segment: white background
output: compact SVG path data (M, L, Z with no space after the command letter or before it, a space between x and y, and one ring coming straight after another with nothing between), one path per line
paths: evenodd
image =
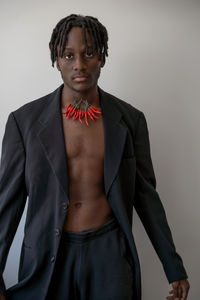
M112 0L56 1L0 0L0 36L1 40L0 53L1 62L0 75L0 97L1 101L0 118L0 139L2 139L8 114L23 104L49 93L58 87L62 82L59 72L51 67L48 45L53 28L60 19L72 13L78 13L95 16L106 26L109 34L109 56L100 78L99 85L105 90L130 103L144 112L148 123L150 137L152 158L157 180L157 189L163 202L176 246L183 259L188 273L191 286L189 300L197 300L199 296L199 287L200 219L199 215L200 209L199 197L200 191L200 106L199 102L200 90L199 78L200 66L200 1L190 0L128 0L120 1ZM135 236L142 269L142 286L143 300L156 300L165 299L170 287L163 272L162 266L134 210L134 218L133 231ZM10 252L4 276L8 288L16 282L20 247L22 239L24 220L24 215Z

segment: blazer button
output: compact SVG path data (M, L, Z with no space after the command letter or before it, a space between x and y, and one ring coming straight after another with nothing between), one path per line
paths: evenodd
M52 264L55 260L55 256L52 256L51 259Z
M55 230L55 234L56 236L60 236L60 231L57 227Z
M64 201L61 205L64 211L66 211L68 207L68 204L65 202Z

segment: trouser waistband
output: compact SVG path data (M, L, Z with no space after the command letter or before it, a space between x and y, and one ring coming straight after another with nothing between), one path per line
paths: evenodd
M93 238L101 235L107 232L119 227L119 224L115 217L114 217L104 224L96 228L87 230L84 230L80 232L76 232L64 231L62 233L62 237L63 241L70 242L75 242L73 243L79 242L83 242L87 240L93 239Z

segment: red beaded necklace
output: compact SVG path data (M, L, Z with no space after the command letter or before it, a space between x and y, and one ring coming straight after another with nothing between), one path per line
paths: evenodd
M77 120L78 119L82 124L82 118L84 118L87 125L89 125L88 122L88 117L94 121L100 118L95 114L103 114L97 108L90 104L89 104L87 100L84 100L81 97L81 100L77 101L76 99L72 105L70 104L67 106L66 111L61 114L65 114L66 118L68 119L72 117L73 117L73 121ZM84 110L80 109L81 104L85 105L84 106Z

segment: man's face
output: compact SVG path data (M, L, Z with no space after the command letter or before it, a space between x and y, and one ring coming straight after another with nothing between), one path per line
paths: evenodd
M98 79L100 75L100 71L104 64L103 62L99 61L98 57L98 53L92 54L92 44L91 40L87 31L86 32L87 40L89 48L88 54L86 54L86 50L83 38L82 28L78 27L73 27L69 32L68 39L63 56L56 59L56 64L58 69L61 73L62 78L66 86L70 89L76 92L81 93L87 92L96 87Z

